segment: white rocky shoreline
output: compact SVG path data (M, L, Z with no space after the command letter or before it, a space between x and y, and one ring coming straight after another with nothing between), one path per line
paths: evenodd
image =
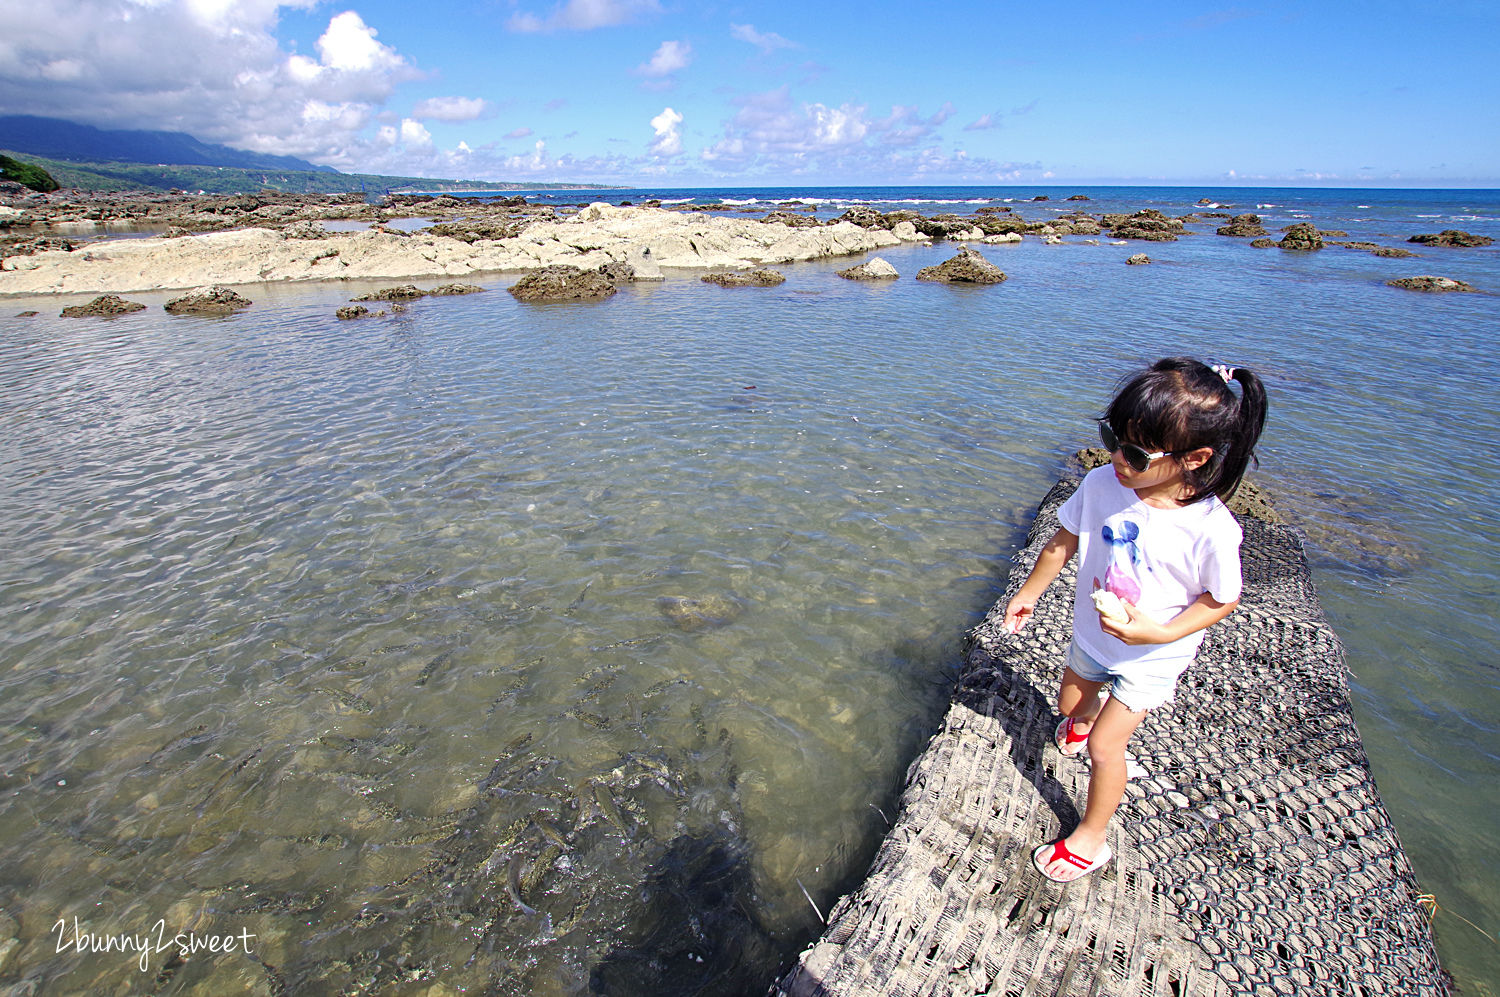
M383 228L331 234L317 224L276 230L256 227L173 237L119 239L94 243L75 251L52 250L0 260L0 296L150 291L280 281L458 278L487 273L528 271L557 264L592 269L615 262L634 266L637 279L651 279L664 267L699 269L742 268L857 254L910 241L928 240L909 224L895 231L863 228L848 222L806 227L646 207L617 207L597 202L566 218L541 218L506 239L467 241L430 232L406 234Z

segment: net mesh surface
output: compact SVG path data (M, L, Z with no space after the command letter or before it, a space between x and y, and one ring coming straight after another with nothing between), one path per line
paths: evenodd
M1112 863L1067 887L1047 881L1031 866L1030 849L1070 831L1080 818L1089 775L1084 757L1064 758L1053 745L1055 697L1070 636L1074 562L1047 590L1031 623L1015 637L1003 631L1004 607L1057 525L1056 509L1079 483L1067 478L1045 497L1008 592L974 631L954 698L941 729L909 770L899 813L862 886L832 909L825 932L778 985L783 997L818 995L1215 995L1439 995L1448 993L1410 867L1376 790L1351 713L1341 644L1322 618L1299 537L1288 528L1242 517L1245 592L1239 609L1209 631L1196 662L1179 682L1174 703L1150 713L1129 744L1137 768L1111 827Z

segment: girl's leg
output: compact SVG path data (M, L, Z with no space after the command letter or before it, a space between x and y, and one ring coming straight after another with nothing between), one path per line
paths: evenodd
M1082 678L1070 668L1065 667L1058 697L1058 710L1062 714L1075 720L1075 732L1081 735L1089 732L1091 726L1100 713L1101 703L1099 695L1106 683L1092 681Z
M1079 825L1065 840L1066 848L1081 859L1093 860L1105 844L1107 826L1123 797L1127 779L1125 748L1129 739L1146 715L1146 711L1132 712L1117 698L1110 698L1099 711L1090 733L1088 748L1092 770L1085 813ZM1081 869L1060 859L1046 868L1046 873L1060 881L1070 881L1082 874Z

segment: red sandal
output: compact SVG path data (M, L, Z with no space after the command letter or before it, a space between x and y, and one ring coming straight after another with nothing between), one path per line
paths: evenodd
M1054 739L1060 753L1066 756L1074 756L1082 752L1088 741L1089 733L1077 734L1075 730L1076 721L1070 717L1066 717L1057 726Z
M1111 859L1112 855L1109 845L1103 845L1098 855L1091 861L1072 853L1067 847L1063 838L1052 842L1038 846L1032 853L1033 864L1044 877L1054 882L1063 883L1073 882L1099 869ZM1058 861L1063 861L1081 870L1080 874L1072 879L1059 879L1046 873L1046 867Z

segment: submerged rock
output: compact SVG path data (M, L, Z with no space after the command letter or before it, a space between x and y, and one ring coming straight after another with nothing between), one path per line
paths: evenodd
M1465 248L1489 246L1493 243L1493 238L1486 236L1474 235L1461 230L1452 229L1433 234L1421 234L1410 237L1409 242L1426 245Z
M845 270L836 271L838 276L852 280L880 280L897 278L899 274L895 267L883 258L877 257Z
M1149 256L1143 253L1139 253L1131 256L1125 262L1130 265L1140 265L1149 264L1153 262Z
M967 246L962 246L958 254L944 263L921 269L916 276L918 280L989 285L1006 281L1007 275L978 252Z
M597 270L585 270L568 264L555 264L532 271L509 289L513 296L522 301L577 300L597 300L610 297L618 290L612 281Z
M1414 257L1418 255L1408 250L1398 247L1380 247L1375 249L1371 250L1372 255L1390 258L1407 258Z
M453 283L438 286L427 292L427 296L445 296L464 295L484 292L484 288L476 285Z
M371 316L373 313L366 307L361 305L339 307L336 312L336 317L341 320L345 320L354 319Z
M167 312L173 314L222 315L231 313L252 305L251 300L222 285L215 285L207 288L200 288L168 301L164 306Z
M743 606L738 600L726 595L712 594L699 598L680 596L665 596L658 598L656 604L659 611L677 628L686 632L692 632L723 627L735 622L743 612Z
M1465 282L1443 277L1429 275L1395 279L1385 282L1388 286L1424 292L1476 292L1477 288Z
M65 307L60 313L60 317L107 317L144 310L146 305L128 301L114 294L107 294L97 297L85 305Z
M700 278L702 282L717 284L722 287L774 286L785 282L785 276L778 272L768 269L757 269L751 271L710 273Z
M1289 226L1284 237L1279 244L1280 248L1287 250L1310 251L1322 249L1324 244L1318 229L1310 223L1304 222Z

